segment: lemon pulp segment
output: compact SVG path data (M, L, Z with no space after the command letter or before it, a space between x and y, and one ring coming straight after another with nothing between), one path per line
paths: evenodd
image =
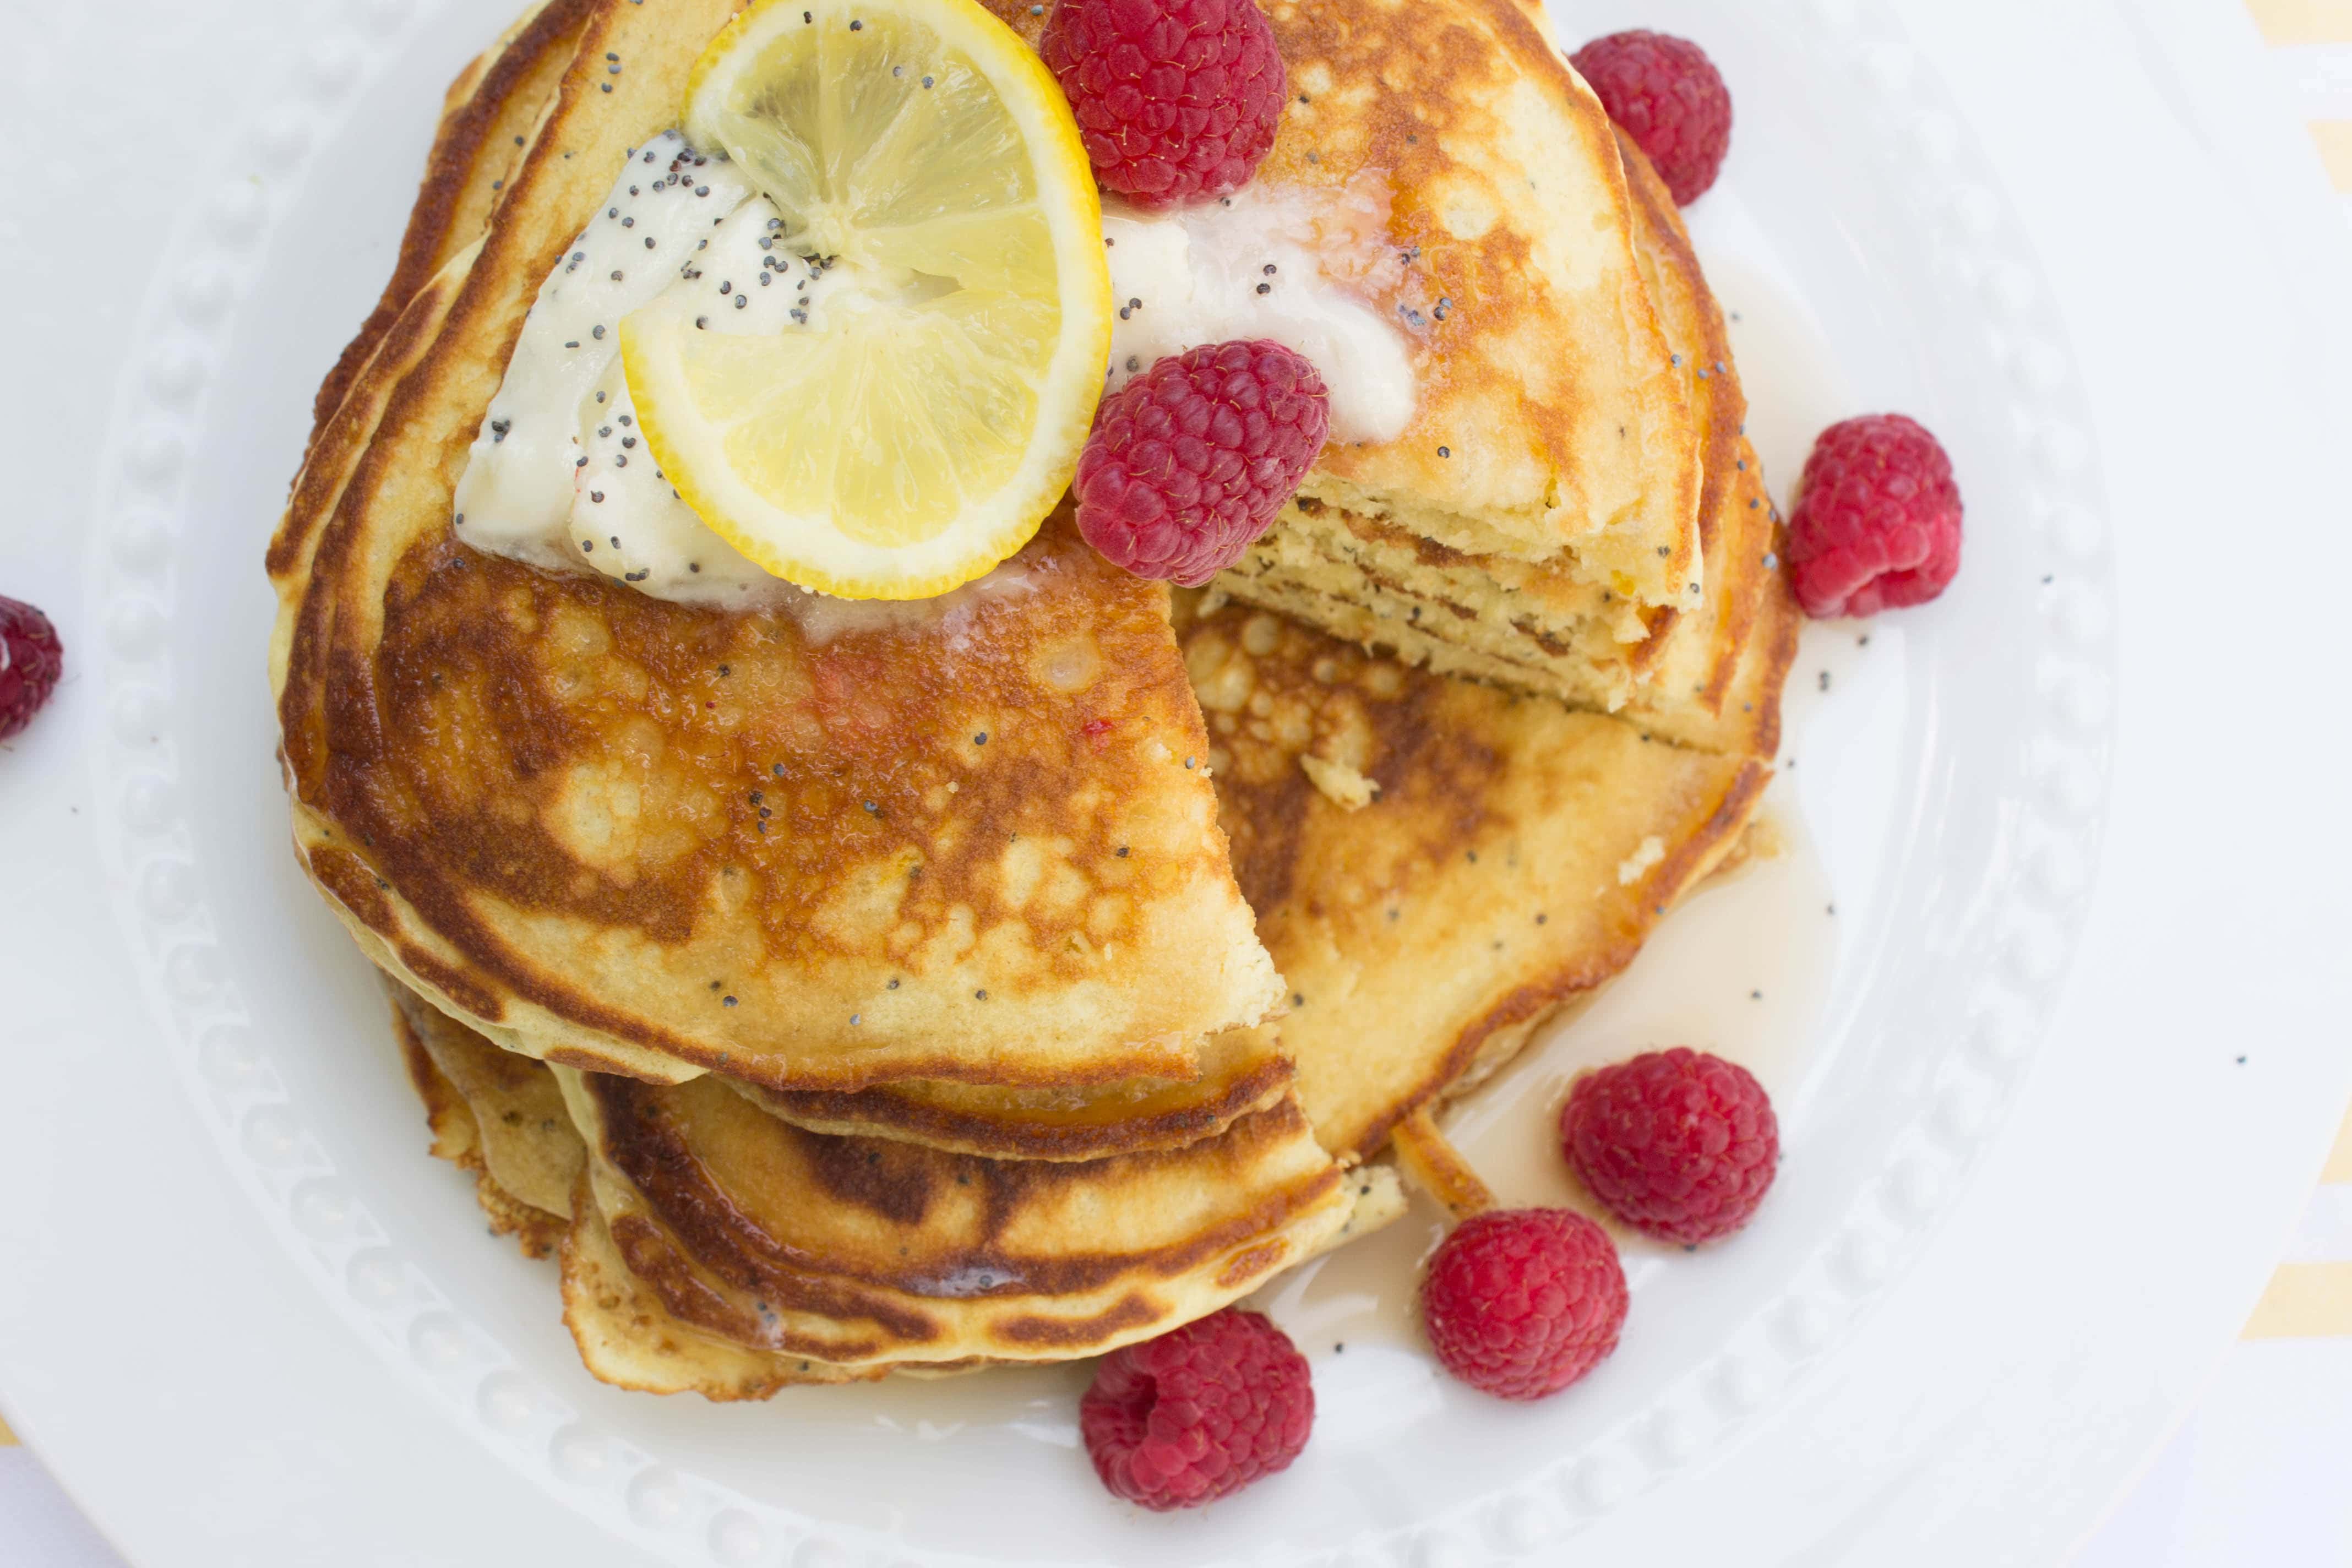
M740 14L698 64L688 91L687 134L699 147L725 152L772 205L775 248L815 258L821 273L799 329L773 335L730 335L682 297L659 300L622 322L628 384L649 442L679 493L712 528L768 571L803 585L856 597L926 597L983 573L1025 543L1065 490L1100 394L1112 314L1097 191L1066 101L1032 50L971 0L885 0L884 4L769 0Z

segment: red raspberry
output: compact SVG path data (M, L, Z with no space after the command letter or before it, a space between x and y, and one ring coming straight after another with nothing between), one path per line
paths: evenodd
M62 644L45 614L28 604L0 595L0 741L9 740L23 731L49 698L62 672Z
M1313 364L1295 352L1269 341L1206 345L1158 362L1100 405L1073 484L1080 531L1104 556L1140 576L1197 586L1241 557L1294 494L1325 443L1328 421L1328 392Z
M1691 1246L1728 1235L1747 1224L1774 1179L1778 1156L1777 1121L1765 1090L1746 1069L1711 1055L1679 1047L1595 1070L1579 1080L1562 1110L1560 1126L1565 1155L1578 1178L1611 1213L1635 1229L1662 1239Z
M1937 597L1958 574L1964 510L1948 458L1932 434L1906 416L1886 414L1845 421L1822 433L1806 464L1789 528L1787 555L1792 585L1804 612L1815 618L1873 616L1883 609L1919 605Z
M1643 150L1680 206L1694 202L1716 183L1728 147L1732 123L1731 100L1721 75L1702 49L1689 40L1645 30L1616 33L1590 42L1570 58L1570 63L1591 87L1612 120Z
M1273 143L1286 93L1285 69L1273 31L1255 0L1060 0L1044 27L1038 48L1072 105L1098 183L1140 206L1155 208L1224 195L1248 183Z
M1628 1308L1627 1285L1612 1243L1597 1224L1568 1209L1538 1209L1485 1212L1462 1222L1443 1242L1429 1263L1422 1289L1423 1315L1429 1339L1441 1363L1455 1377L1498 1397L1526 1401L1548 1397L1579 1380L1615 1349Z
M1117 1351L1101 1362L1080 1409L1081 1434L1102 1482L1116 1495L1160 1512L1209 1503L1289 1466L1307 1442L1315 1413L1309 1364L1286 1334L1262 1315L1229 1308L1150 1341Z

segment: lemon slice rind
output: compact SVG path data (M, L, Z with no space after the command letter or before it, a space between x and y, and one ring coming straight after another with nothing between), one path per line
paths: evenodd
M913 599L940 595L991 570L1027 543L1066 491L1101 393L1113 315L1097 192L1067 101L1036 54L972 0L755 0L709 48L689 79L686 129L698 146L725 150L786 213L785 243L827 254L835 244L905 271L951 273L944 298L877 303L852 295L829 312L829 328L771 340L698 331L685 302L661 300L620 323L624 368L648 447L683 500L734 547L772 574L817 591L850 598ZM839 201L798 211L786 204L824 182L823 157L874 156L901 127L889 121L869 147L806 149L778 137L752 146L762 126L730 108L746 76L793 58L793 32L874 23L919 25L992 88L1032 162L1026 198L991 201L984 183L968 209L842 212ZM894 536L889 519L780 504L741 469L764 469L774 489L809 496L840 481L845 466L866 482L861 495L904 490L915 516L953 515L927 536ZM898 445L877 452L863 423L795 450L776 450L773 432L826 428L869 407ZM698 384L724 380L742 417L722 426L697 396ZM1036 291L1035 238L1040 216L1053 263L1051 300ZM977 455L983 493L970 494L956 458ZM1038 321L1057 313L1050 354L1038 361ZM979 183L992 174L982 152L963 153ZM960 151L921 149L938 165Z

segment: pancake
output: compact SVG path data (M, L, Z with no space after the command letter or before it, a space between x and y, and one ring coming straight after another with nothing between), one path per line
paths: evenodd
M631 1272L585 1181L586 1147L562 1104L562 1091L551 1068L505 1051L395 987L394 1013L401 1046L436 1134L433 1152L476 1174L480 1203L499 1234L515 1234L530 1257L542 1257L560 1247L564 1319L592 1374L625 1389L663 1394L692 1392L720 1401L764 1398L788 1386L866 1380L896 1370L921 1375L965 1369L963 1363L875 1363L850 1368L813 1357L742 1346L693 1326L671 1312L659 1292ZM1405 1200L1394 1169L1376 1163L1344 1175L1345 1219L1313 1245L1318 1250L1338 1247L1401 1215ZM543 1177L566 1173L578 1186L554 1190ZM504 1147L486 1162L484 1131ZM501 1176L531 1196L530 1202L499 1184ZM559 1115L542 1114L552 1099Z
M389 981L397 1040L434 1133L433 1153L476 1176L477 1196L496 1235L514 1235L526 1257L541 1259L560 1251L563 1317L591 1373L601 1380L635 1392L698 1392L717 1402L765 1398L788 1386L869 1380L888 1369L853 1370L750 1350L703 1334L672 1318L649 1289L628 1274L586 1184L586 1148L571 1121L553 1072L542 1064L508 1053Z
M1659 739L1715 752L1769 762L1780 749L1782 689L1794 659L1804 618L1780 564L1785 531L1771 501L1756 452L1743 437L1713 532L1717 541L1703 609L1677 616L1653 651L1648 679L1637 685L1619 716Z
M766 1399L790 1386L876 1381L894 1370L886 1364L852 1370L809 1358L750 1349L700 1331L673 1316L656 1291L630 1272L583 1179L572 1205L576 1215L562 1242L561 1288L564 1319L589 1373L603 1382L634 1392L667 1394L691 1392L720 1403Z
M425 1105L433 1155L454 1164L475 1178L477 1198L494 1235L513 1236L527 1258L544 1258L560 1247L571 1227L568 1193L554 1208L528 1203L501 1184L489 1168L483 1132L484 1114L441 1068L437 1056L427 1049L418 1025L425 1020L410 1007L408 994L394 985L393 1010L396 1039L412 1083ZM585 1152L567 1119L545 1134L544 1145L559 1161L567 1155L574 1168L584 1168ZM507 1055L475 1037L479 1050L501 1057ZM529 1066L553 1083L545 1068L525 1062Z
M590 1188L627 1269L681 1322L737 1345L848 1367L1074 1359L1147 1338L1218 1309L1313 1252L1348 1220L1352 1199L1341 1170L1325 1155L1294 1100L1239 1120L1221 1136L1175 1151L1081 1163L984 1161L892 1140L827 1137L788 1125L712 1079L665 1086L557 1068L574 1121L590 1145Z
M908 1363L845 1367L814 1358L751 1349L698 1331L671 1313L657 1292L630 1271L598 1207L583 1187L562 1249L562 1286L565 1319L589 1371L602 1381L634 1391L661 1394L696 1393L719 1403L765 1398L787 1387L877 1380L887 1374L931 1378L979 1370L1001 1362ZM1348 1177L1352 1204L1344 1224L1316 1248L1328 1251L1379 1228L1405 1213L1407 1199L1394 1167L1380 1164L1364 1167Z
M1327 447L1300 493L1455 550L1555 563L1577 579L1649 606L1679 604L1697 569L1698 431L1633 254L1633 215L1612 125L1597 100L1515 0L1274 0L1264 6L1279 45L1292 94L1257 183L1381 216L1402 267L1357 282L1407 333L1420 395L1411 425L1393 441ZM985 0L993 12L1034 41L1045 10L1014 0Z
M1210 720L1220 800L1239 879L1293 993L1282 1038L1295 1063L1298 1098L1325 1147L1343 1160L1376 1154L1401 1117L1471 1085L1517 1050L1543 1022L1620 973L1674 902L1734 853L1770 775L1759 761L1668 744L1630 722L1405 667L1263 611L1230 604L1191 619L1185 652Z
M272 658L298 846L312 876L372 958L437 1005L522 1054L667 1081L713 1069L779 1090L849 1091L911 1079L1057 1090L1197 1074L1202 1037L1262 1021L1281 993L1231 876L1201 757L1206 746L1167 623L1166 593L1103 563L1062 520L987 583L920 606L725 614L661 603L589 576L551 574L470 552L449 538L450 493L536 289L605 192L632 144L674 121L687 69L730 10L718 0L605 1L583 22L576 54L488 226L401 310L322 429L268 558L281 605Z
M1685 596L1669 608L1640 604L1561 567L1450 548L1380 517L1302 493L1218 585L1239 597L1440 671L1470 675L1602 712L1631 711L1655 732L1706 748L1769 756L1777 742L1727 700L1750 645L1794 636L1794 606L1778 575L1764 565L1777 524L1743 437L1746 406L1721 310L1707 286L1673 199L1641 151L1626 139L1621 146L1635 222L1636 255L1703 435L1699 553L1706 568L1685 584Z
M404 1055L413 1064L420 1052L446 1092L471 1122L487 1209L493 1187L501 1205L513 1205L562 1220L571 1217L571 1195L585 1166L585 1154L553 1078L541 1065L500 1050L400 985L386 981ZM420 1080L439 1137L446 1096L436 1096Z

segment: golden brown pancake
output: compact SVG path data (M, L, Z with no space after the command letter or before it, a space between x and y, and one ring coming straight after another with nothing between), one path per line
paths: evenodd
M434 1153L476 1174L480 1202L499 1234L517 1234L528 1255L540 1258L561 1246L563 1313L588 1369L602 1380L644 1393L697 1392L715 1400L761 1399L788 1385L864 1380L894 1370L928 1375L965 1369L961 1363L844 1367L813 1357L747 1348L698 1329L673 1314L656 1290L630 1271L586 1185L551 1192L538 1173L570 1173L574 1183L584 1183L585 1146L562 1107L555 1073L544 1065L506 1052L404 993L398 993L394 1013L403 1047L435 1132ZM1347 1218L1316 1245L1326 1250L1381 1226L1402 1213L1405 1203L1393 1169L1376 1163L1344 1175ZM494 1129L506 1146L500 1158L485 1160L483 1131ZM530 1203L500 1185L494 1170L535 1195ZM550 1098L557 1101L558 1118L541 1115Z
M812 647L789 621L666 606L621 588L548 576L435 537L412 555L362 690L372 734L285 740L307 864L378 961L525 1053L671 1077L709 1068L775 1088L855 1088L911 1077L1054 1088L1193 1073L1202 1034L1265 1013L1279 992L1230 875L1202 761L1206 746L1155 587L1123 576L1059 529L1021 556L1034 586L942 629L887 630Z
M1611 123L1594 96L1514 0L1273 0L1265 5L1286 68L1290 99L1258 182L1370 204L1404 263L1401 276L1359 281L1406 330L1420 396L1412 424L1393 442L1328 446L1301 492L1454 549L1559 563L1579 578L1649 605L1676 603L1696 569L1697 432L1633 255L1633 216ZM985 0L992 11L1034 41L1045 11L1018 0Z
M662 1394L696 1393L718 1402L766 1398L787 1386L873 1381L890 1374L916 1378L949 1377L1013 1362L985 1358L943 1363L913 1362L846 1367L809 1357L751 1350L698 1331L671 1314L656 1291L630 1273L595 1204L583 1192L562 1248L562 1285L565 1318L589 1371L600 1380L635 1391ZM1349 1175L1352 1206L1343 1226L1318 1245L1316 1256L1382 1227L1406 1212L1407 1199L1395 1168L1383 1163L1363 1167Z
M659 1294L630 1272L597 1206L583 1188L574 1206L576 1216L562 1240L562 1287L565 1318L589 1372L601 1380L633 1391L660 1394L696 1393L717 1402L763 1399L786 1387L875 1380L891 1373L917 1377L950 1375L1003 1363L991 1361L843 1367L814 1358L745 1348L691 1327L670 1312ZM1328 1250L1383 1226L1404 1213L1406 1199L1393 1167L1377 1163L1349 1174L1353 1206L1343 1226L1325 1239L1318 1250Z
M552 1209L525 1202L499 1183L485 1154L484 1115L443 1070L435 1053L428 1051L417 1026L433 1009L412 1010L413 998L398 986L390 986L396 1038L411 1081L425 1105L434 1156L455 1164L476 1179L476 1196L495 1235L513 1236L528 1258L545 1258L562 1245L569 1227L569 1197ZM584 1169L585 1152L567 1119L543 1140L560 1160L567 1152L574 1165ZM538 1064L524 1062L554 1088L551 1073ZM478 1042L479 1050L504 1057L486 1041Z
M1770 759L1779 749L1780 693L1794 656L1802 617L1780 562L1784 533L1754 449L1745 437L1747 405L1721 306L1708 287L1672 195L1639 146L1620 133L1625 168L1645 235L1644 256L1656 271L1654 291L1668 307L1682 367L1706 431L1700 544L1706 573L1699 603L1669 612L1636 658L1641 679L1624 712L1647 730L1682 743Z
M564 1320L588 1371L599 1380L627 1390L664 1394L692 1392L721 1403L766 1399L788 1386L874 1381L895 1370L887 1364L848 1369L811 1358L746 1348L693 1328L672 1314L655 1290L630 1272L583 1178L572 1205L575 1215L562 1240L561 1284Z
M1600 711L1625 711L1655 733L1703 748L1770 756L1778 732L1758 723L1754 689L1733 692L1743 667L1777 673L1797 625L1795 608L1778 573L1767 566L1778 526L1743 435L1746 406L1723 320L1671 196L1638 147L1622 142L1642 269L1703 433L1700 558L1705 563L1675 606L1642 605L1560 567L1451 549L1382 519L1302 494L1219 584L1234 595L1440 671L1495 681Z
M1166 623L1165 590L1125 576L1053 524L990 589L835 629L784 615L701 611L473 553L448 538L449 493L538 285L604 193L631 144L674 121L686 70L730 11L716 0L607 1L585 21L574 60L478 247L463 251L401 310L322 432L269 556L282 606L272 658L299 845L314 879L375 961L510 1049L663 1079L714 1069L780 1089L847 1090L913 1079L1057 1089L1194 1074L1202 1037L1260 1021L1280 991L1232 881L1200 757L1204 742ZM631 61L619 79L602 68L607 52Z
M543 1064L505 1051L388 981L398 1043L434 1131L433 1153L476 1176L478 1198L495 1234L514 1236L527 1258L542 1258L559 1251L564 1320L590 1372L602 1380L635 1391L667 1394L691 1391L719 1402L765 1398L787 1386L867 1380L886 1373L887 1368L854 1370L733 1346L677 1321L648 1288L626 1272L586 1184L586 1148L571 1121L553 1071ZM551 1176L564 1176L567 1185L551 1187Z
M625 1265L678 1321L738 1345L846 1365L1067 1360L1151 1336L1223 1306L1314 1251L1349 1217L1351 1191L1291 1099L1183 1150L1079 1162L991 1162L894 1140L828 1137L786 1124L711 1079L667 1087L558 1068L574 1120L590 1144L590 1184Z
M570 1196L585 1166L585 1155L553 1077L539 1063L494 1048L478 1035L395 983L386 982L403 1048L416 1076L416 1058L421 1052L444 1093L427 1092L420 1078L438 1137L447 1096L457 1096L457 1107L471 1121L487 1208L493 1186L501 1201L562 1219L571 1216Z
M1549 1016L1619 974L1668 908L1733 851L1770 775L1759 762L1667 744L1626 721L1405 667L1262 611L1230 605L1198 617L1184 633L1187 656L1210 721L1220 798L1239 877L1293 994L1282 1037L1296 1064L1298 1097L1327 1148L1344 1157L1376 1153L1399 1118L1499 1066Z
M1694 748L1769 761L1780 745L1781 692L1795 656L1803 617L1778 561L1783 531L1753 448L1743 437L1712 532L1718 542L1702 609L1683 616L1656 640L1646 677L1618 715L1648 734Z

